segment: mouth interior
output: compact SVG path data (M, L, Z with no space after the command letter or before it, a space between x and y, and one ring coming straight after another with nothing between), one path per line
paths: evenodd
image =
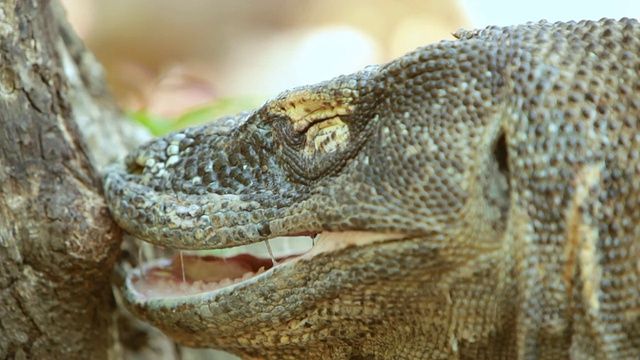
M301 256L310 251L320 235L314 237L306 236L292 236L270 239L268 243L262 242L235 247L230 249L190 252L185 251L177 254L172 259L164 259L147 266L143 266L140 273L131 279L133 286L138 294L145 298L163 298L190 295L212 291L247 280L263 273L268 270Z
M304 234L308 236L290 236L271 239L263 242L228 249L203 252L182 252L170 259L162 259L141 267L130 274L127 287L136 294L139 300L146 300L152 298L168 298L199 294L213 291L249 280L275 267L290 265L300 258L310 259L322 253L330 253L339 251L345 248L363 246L378 242L403 239L405 235L401 233L382 233L355 231L339 232L325 232L318 234Z

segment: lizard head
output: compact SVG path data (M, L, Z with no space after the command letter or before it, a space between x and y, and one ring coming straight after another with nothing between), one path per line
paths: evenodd
M224 117L203 126L185 129L154 140L132 152L126 157L124 166L116 165L109 170L105 179L106 195L121 226L129 232L158 245L182 249L207 249L226 248L294 233L316 233L344 224L343 218L330 220L318 207L332 196L322 189L330 189L349 161L355 157L375 126L375 83L370 81L372 69L353 76L339 78L334 81L287 91L253 112Z
M182 343L190 346L218 348L248 356L300 357L312 354L349 357L402 347L401 325L418 312L435 319L441 317L437 304L445 300L424 286L455 267L466 256L442 256L453 244L460 248L480 237L494 240L502 233L507 184L500 152L500 126L484 126L490 121L484 109L491 105L490 90L481 82L489 73L480 66L473 71L474 83L444 78L442 72L465 74L451 58L455 55L441 44L426 55L424 49L396 62L326 82L285 92L254 111L223 118L208 124L173 133L148 143L128 155L124 165L115 165L106 172L104 187L110 210L123 229L139 238L161 246L183 250L234 249L280 237L315 237L315 245L299 254L254 255L240 252L224 256L186 254L173 260L158 260L128 273L123 289L125 301L134 312ZM470 215L487 220L470 224L467 220ZM426 302L414 300L433 297L425 309ZM452 115L461 120L447 121Z

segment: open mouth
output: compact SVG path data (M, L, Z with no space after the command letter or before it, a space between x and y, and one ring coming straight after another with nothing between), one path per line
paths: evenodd
M154 261L144 265L137 272L132 279L132 284L139 294L147 298L163 298L190 295L218 290L258 276L273 268L305 254L311 250L314 244L321 236L317 235L313 237L304 236L281 237L228 249L207 251L181 251L172 258Z
M279 267L289 266L302 259L309 259L321 253L334 251L348 247L365 245L374 242L402 238L401 234L386 234L350 231L352 232L324 232L307 236L291 236L275 238L270 240L223 250L181 252L170 259L161 259L149 262L134 270L129 275L129 289L135 291L138 300L162 298L180 297L218 291L224 288L229 288L244 282L261 277Z

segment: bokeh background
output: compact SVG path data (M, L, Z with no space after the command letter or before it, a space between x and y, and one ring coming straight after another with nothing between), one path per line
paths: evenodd
M547 19L551 21L603 17L636 17L640 9L639 1L570 1L548 0L525 1L475 0L249 0L63 0L73 26L106 69L109 85L125 111L154 115L154 119L175 119L186 112L213 104L216 112L232 112L257 106L280 91L294 86L313 83L392 59L419 46L443 39L452 39L451 33L458 29L522 23L531 20Z

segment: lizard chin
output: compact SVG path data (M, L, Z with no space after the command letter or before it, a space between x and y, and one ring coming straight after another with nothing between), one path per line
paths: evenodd
M289 265L300 260L308 260L319 254L338 250L354 246L360 246L381 241L403 238L405 235L351 231L346 232L321 232L314 237L311 246L302 247L298 245L306 241L299 236L283 237L272 239L267 243L257 243L228 249L235 255L217 256L191 252L179 254L170 259L160 259L143 264L140 268L132 270L127 277L127 287L140 301L181 297L213 292L233 287L238 284L250 281L270 272L275 268ZM268 250L266 255L263 251L256 251L256 245ZM288 244L299 244L292 249ZM276 250L271 253L271 246Z

